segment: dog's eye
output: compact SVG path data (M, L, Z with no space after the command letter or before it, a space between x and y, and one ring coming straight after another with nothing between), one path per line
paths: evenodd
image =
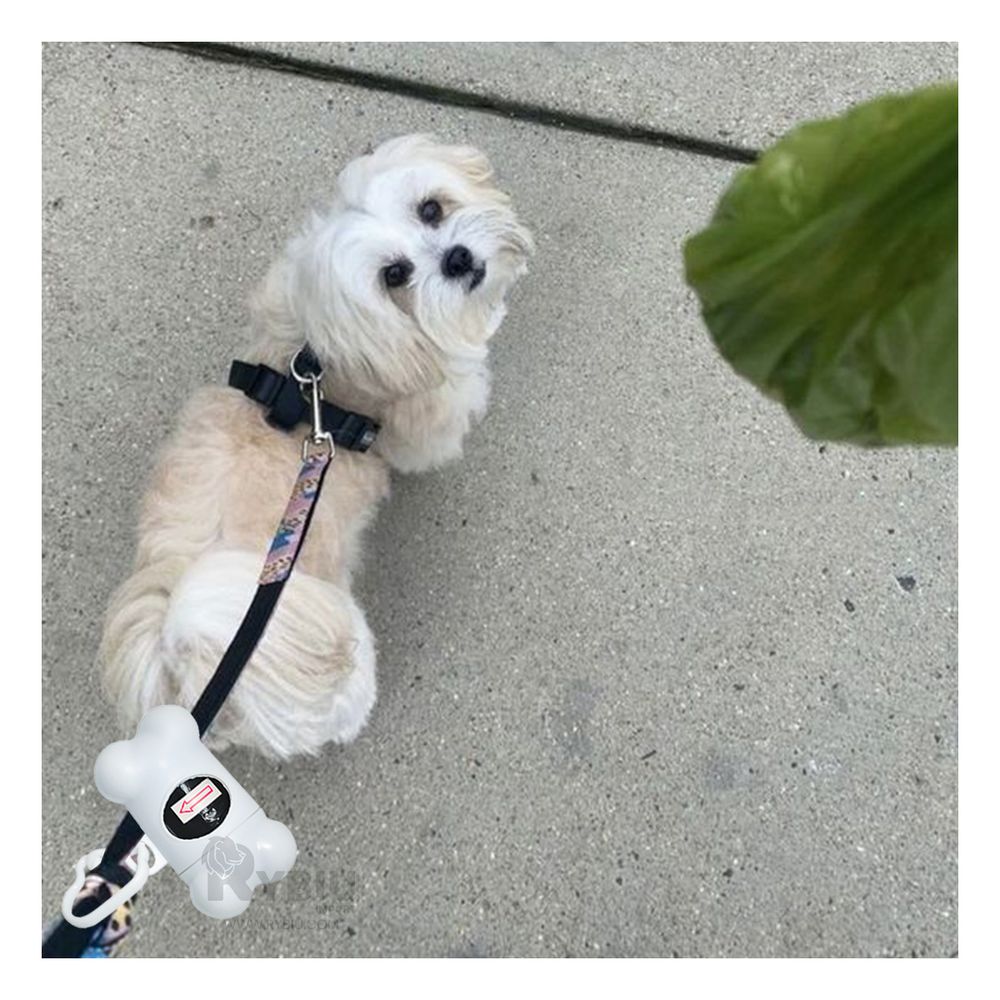
M433 226L439 224L443 216L443 210L440 202L434 199L426 199L418 206L418 215L423 223Z
M413 266L411 262L407 260L400 260L394 262L383 269L382 273L384 281L389 288L396 288L402 286L407 282L413 271Z

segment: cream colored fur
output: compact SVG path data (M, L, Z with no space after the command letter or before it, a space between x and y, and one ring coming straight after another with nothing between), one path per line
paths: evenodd
M390 466L405 472L425 470L460 456L465 433L485 409L489 390L486 345L503 316L505 294L524 269L533 242L491 180L489 162L473 148L444 146L426 136L410 136L390 141L342 170L330 209L314 214L267 274L252 304L252 344L245 357L283 370L306 340L324 365L325 397L374 417L383 426L375 446L366 454L338 450L295 569L257 650L208 734L212 745L245 744L277 758L316 752L328 741L349 741L362 729L375 698L375 658L373 638L349 588L365 527L388 490ZM170 701L191 708L235 632L252 598L261 564L298 470L302 435L276 431L265 422L262 409L234 389L214 387L197 391L180 416L177 429L161 451L143 506L134 574L115 593L107 614L100 655L104 682L128 733L150 707ZM486 272L479 286L442 274L441 257L456 243L468 247ZM414 268L406 287L388 288L383 268L404 257ZM430 197L445 207L441 223L430 227L418 217L417 206Z

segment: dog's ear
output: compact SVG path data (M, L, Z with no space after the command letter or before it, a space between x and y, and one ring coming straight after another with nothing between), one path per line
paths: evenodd
M459 171L472 183L478 185L486 184L492 179L494 172L492 165L486 155L479 150L471 146L440 146L438 154L440 159Z
M387 161L410 161L422 157L434 159L459 172L472 184L484 185L493 177L493 168L489 160L480 150L468 145L452 145L442 142L432 134L418 133L393 138L381 143L374 151L377 156Z

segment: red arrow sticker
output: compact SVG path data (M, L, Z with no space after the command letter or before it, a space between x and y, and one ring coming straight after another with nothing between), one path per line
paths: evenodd
M205 779L192 789L182 798L169 807L178 817L182 823L187 823L204 810L223 793L215 782L210 779Z

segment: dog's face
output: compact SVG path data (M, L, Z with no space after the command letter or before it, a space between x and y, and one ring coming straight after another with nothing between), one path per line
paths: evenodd
M289 302L296 324L321 359L368 392L388 397L422 391L440 383L446 370L468 359L482 359L487 341L503 319L505 295L523 272L533 247L530 234L516 219L507 196L492 186L490 163L473 148L442 145L425 136L407 136L387 142L351 163L339 175L334 203L328 213L314 215L305 231L289 245Z

